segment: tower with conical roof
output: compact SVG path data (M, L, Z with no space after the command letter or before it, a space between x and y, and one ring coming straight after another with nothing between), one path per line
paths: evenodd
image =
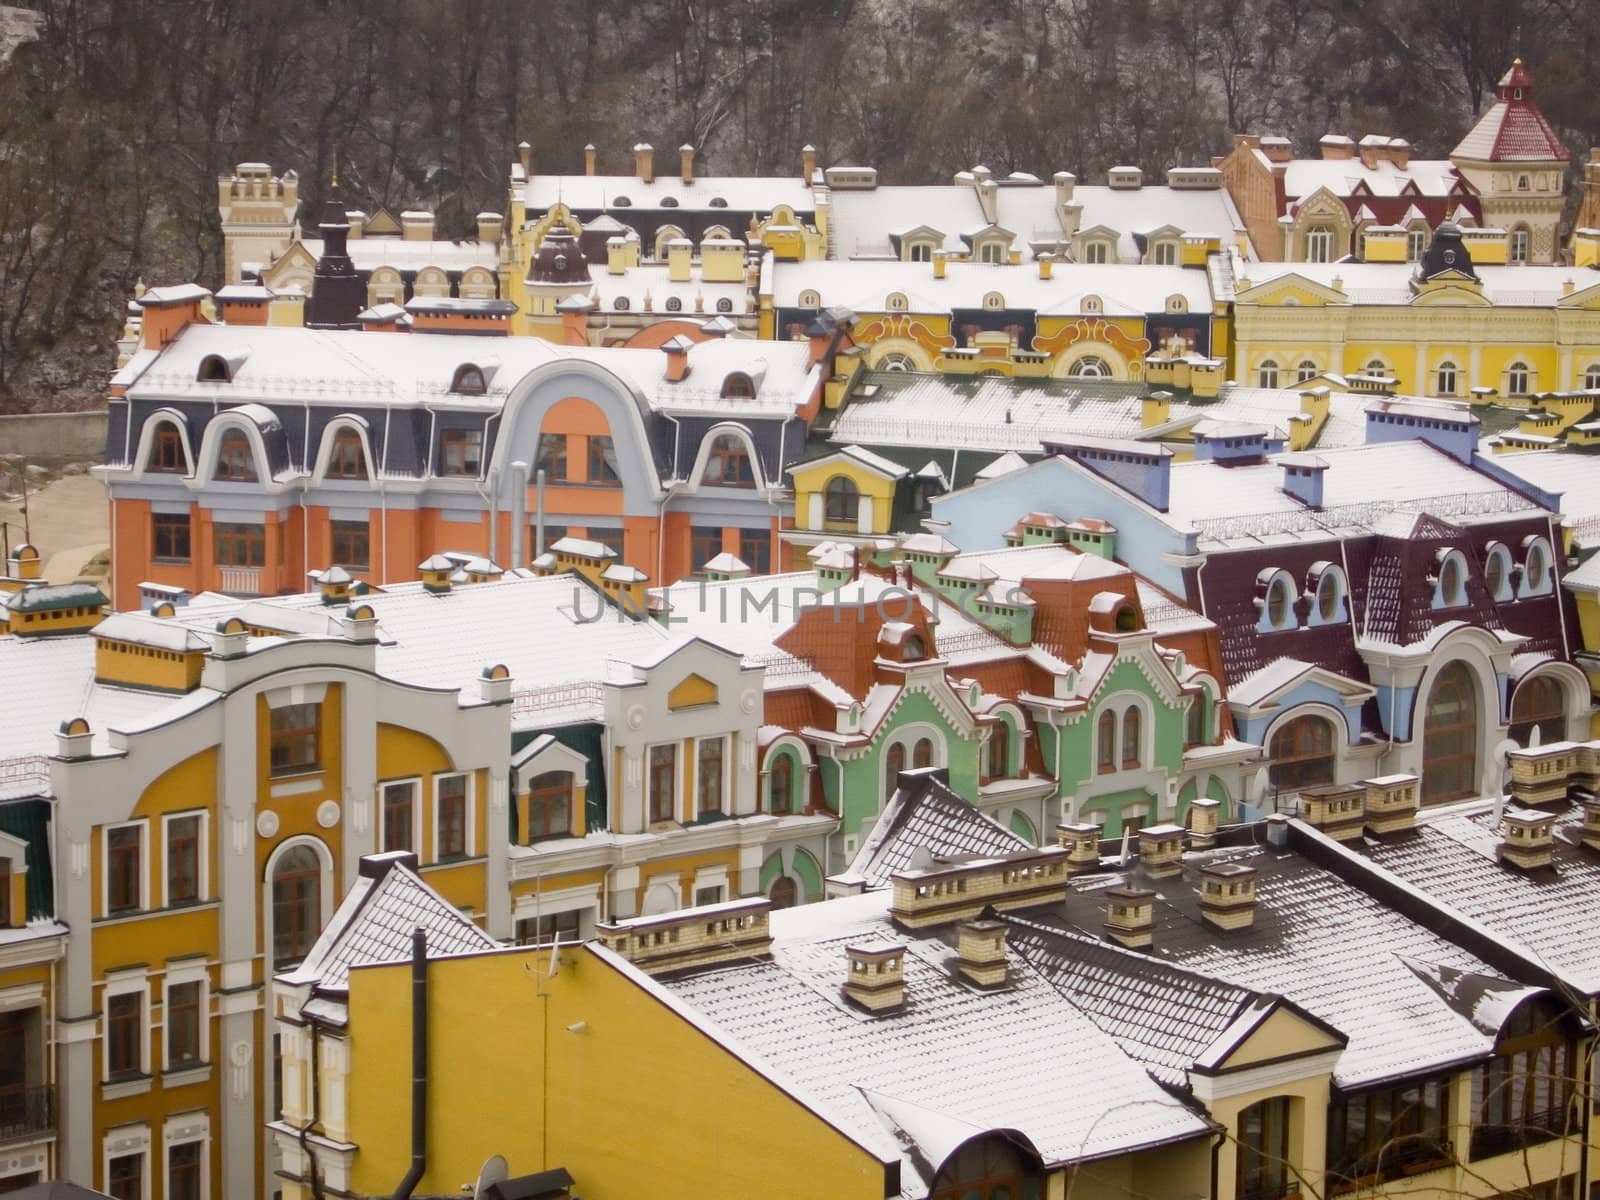
M1518 57L1497 84L1495 100L1450 154L1460 174L1480 191L1484 226L1506 229L1509 262L1552 263L1558 255L1557 229L1564 202L1565 170L1570 154L1536 105L1531 74Z
M313 328L336 329L359 329L358 315L365 307L366 289L349 254L347 245L351 227L339 190L335 172L318 222L322 241L321 250L313 276L312 289L306 308L306 325Z

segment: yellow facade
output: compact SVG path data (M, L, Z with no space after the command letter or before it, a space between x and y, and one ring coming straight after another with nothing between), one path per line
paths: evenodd
M835 454L794 468L791 472L795 494L796 526L801 529L865 535L886 534L889 530L897 477L847 454ZM855 519L829 519L828 488L837 480L845 481L860 496Z

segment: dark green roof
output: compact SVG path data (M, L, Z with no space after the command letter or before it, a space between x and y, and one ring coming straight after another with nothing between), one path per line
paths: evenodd
M73 583L74 584L49 585L27 588L11 597L7 607L16 612L32 612L53 611L84 606L103 607L109 602L104 594L94 585Z
M25 843L27 864L26 891L27 918L54 918L52 864L49 849L50 804L42 798L0 803L0 831L20 839Z

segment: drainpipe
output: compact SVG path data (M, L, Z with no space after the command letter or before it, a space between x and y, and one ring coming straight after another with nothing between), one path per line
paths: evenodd
M536 505L535 556L542 555L546 547L545 523L546 507L545 490L548 471L540 467L536 472Z
M427 1090L427 1019L428 1011L427 944L425 931L419 927L413 930L412 948L412 1164L392 1195L391 1200L409 1200L426 1170Z
M308 1141L308 1133L320 1123L320 1081L319 1024L313 1020L309 1025L311 1036L311 1112L308 1120L300 1129L297 1136L302 1151L307 1161L312 1193L315 1200L323 1200L322 1182L316 1161L315 1154Z
M512 505L512 520L509 567L514 570L524 565L524 542L526 519L526 496L528 472L528 463L518 460L511 463L511 471L513 492Z

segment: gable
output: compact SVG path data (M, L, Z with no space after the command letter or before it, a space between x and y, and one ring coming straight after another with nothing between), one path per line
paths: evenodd
M674 710L705 705L715 704L718 699L718 688L713 682L696 673L691 673L669 690L667 701L669 710Z
M1264 306L1281 305L1297 305L1320 306L1349 303L1348 296L1292 272L1267 282L1250 287L1236 295L1234 303Z
M1197 1059L1196 1069L1206 1074L1223 1073L1342 1050L1347 1040L1330 1027L1278 1000L1264 1013L1248 1010Z

